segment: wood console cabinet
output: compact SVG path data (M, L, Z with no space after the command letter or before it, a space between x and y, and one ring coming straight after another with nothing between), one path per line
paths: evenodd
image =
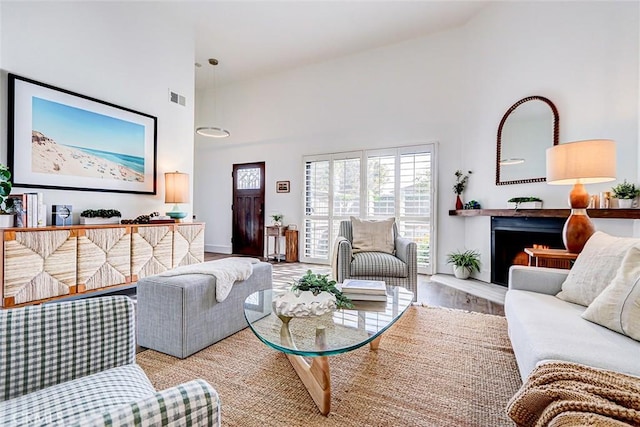
M111 287L130 285L142 277L160 273L177 266L204 262L204 223L181 223L156 225L116 225L51 227L35 228L14 228L1 230L2 242L0 249L3 261L0 271L0 288L2 295L2 308L31 304L76 294L89 293Z

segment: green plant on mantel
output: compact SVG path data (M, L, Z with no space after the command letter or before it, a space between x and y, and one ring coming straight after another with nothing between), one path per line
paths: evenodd
M453 265L457 267L463 267L467 269L471 274L475 271L480 271L480 253L475 250L467 250L463 252L457 250L447 254L447 263Z
M611 189L615 198L622 199L633 199L639 195L640 195L640 190L632 183L628 183L626 179L621 183Z
M517 210L520 204L520 203L531 202L542 202L542 199L541 199L537 197L530 196L528 197L515 197L508 200L509 203L515 203L515 209Z
M309 269L306 274L296 282L292 283L292 291L311 291L314 295L318 295L320 292L325 291L333 294L336 298L337 308L352 308L353 305L350 299L345 296L336 286L336 281L328 279L328 275L315 274Z
M456 195L461 195L464 191L469 178L469 175L472 174L472 171L468 171L467 175L463 174L462 170L457 170L454 174L456 177L456 182L453 187L453 190Z

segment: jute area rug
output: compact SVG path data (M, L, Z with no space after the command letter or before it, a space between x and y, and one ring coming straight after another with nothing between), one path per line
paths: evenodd
M366 346L346 354L330 357L332 392L331 411L327 418L321 415L285 356L261 343L248 328L186 359L181 360L150 350L137 354L137 360L159 390L196 378L204 378L217 390L221 398L222 424L226 426L498 426L514 426L505 414L506 404L522 384L508 337L505 317L446 309L412 306L383 336L377 353Z

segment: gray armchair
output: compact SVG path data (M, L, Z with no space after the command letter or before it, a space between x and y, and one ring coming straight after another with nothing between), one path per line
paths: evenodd
M347 220L340 223L338 239L335 246L338 254L334 254L337 263L336 280L340 283L347 279L384 280L388 285L402 286L413 292L415 301L417 293L417 244L409 239L398 235L396 223L392 226L395 239L395 255L382 252L358 252L354 254L352 249L353 235L351 221Z

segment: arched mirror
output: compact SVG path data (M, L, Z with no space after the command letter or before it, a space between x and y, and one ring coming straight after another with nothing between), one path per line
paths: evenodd
M496 185L516 184L546 181L546 149L558 144L559 132L559 116L556 108L550 100L541 96L532 96L520 100L510 107L501 120L497 135L496 178Z

